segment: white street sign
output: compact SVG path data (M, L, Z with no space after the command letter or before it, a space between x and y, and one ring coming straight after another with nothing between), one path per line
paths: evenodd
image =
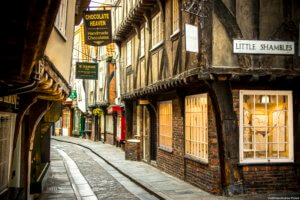
M233 53L242 54L269 54L290 55L294 55L295 53L295 45L293 41L273 41L253 40L234 40L233 43Z

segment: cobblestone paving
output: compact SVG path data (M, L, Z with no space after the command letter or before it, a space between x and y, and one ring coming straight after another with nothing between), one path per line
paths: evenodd
M64 143L60 143L52 140L52 146L53 146L66 152L72 160L74 160L78 167L80 171L87 181L96 195L98 199L116 200L120 199L121 200L134 200L138 198L125 189L120 183L116 180L104 169L81 149L71 144Z

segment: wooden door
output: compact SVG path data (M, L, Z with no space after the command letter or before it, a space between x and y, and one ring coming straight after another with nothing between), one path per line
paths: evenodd
M148 109L144 106L143 107L143 160L148 161L146 162L150 161L150 142L149 138L150 132L150 117Z

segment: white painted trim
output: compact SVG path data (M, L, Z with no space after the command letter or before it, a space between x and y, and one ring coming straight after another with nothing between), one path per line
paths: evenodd
M159 147L164 148L162 149L167 149L168 151L172 151L173 147L173 140L174 136L173 131L173 104L172 100L169 100L165 101L159 101L158 104L158 137L159 135L158 140ZM163 144L161 144L160 139L160 112L159 105L162 104L170 104L171 106L171 134L172 134L171 137L171 146L167 146Z
M207 117L206 115L207 123L207 127L208 125L208 106L208 93L202 93L200 94L190 95L185 97L184 104L184 131L186 130L186 118L185 120L186 116L186 100L188 99L200 97L201 98L205 97L206 98L206 102L207 108L206 106ZM207 163L209 162L209 132L207 129L207 136L206 134L207 140L207 159L203 158L190 154L186 152L186 146L185 146L184 151L184 155L186 155L193 158L193 159L198 160L202 162ZM184 145L187 145L186 144L186 133L184 132ZM208 130L208 127L207 128Z
M241 164L248 163L293 163L294 161L294 151L293 147L294 143L293 134L293 100L292 91L272 90L240 90L239 95L239 117L240 121L239 126L239 153L240 157L239 160ZM243 137L243 130L244 126L243 125L243 96L245 95L286 95L288 98L288 128L289 142L288 140L289 146L289 158L287 159L254 159L256 158L250 159L244 159L243 154L244 156L243 142L244 144Z

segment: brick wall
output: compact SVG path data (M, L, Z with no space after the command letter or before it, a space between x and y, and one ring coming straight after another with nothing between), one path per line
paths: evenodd
M300 191L300 181L296 173L297 169L296 165L292 163L290 164L278 163L280 164L273 164L246 165L240 166L243 178L245 193L263 193L270 192L291 191ZM233 90L233 101L234 109L237 113L237 117L239 120L239 90ZM236 142L239 142L239 139L237 137Z
M210 101L208 101L208 105L209 113L208 111L209 137L209 147L208 152L209 156L209 160L208 164L201 163L184 157L185 154L184 149L185 142L184 133L184 119L181 112L180 108L179 99L172 99L173 111L173 146L173 152L167 152L161 149L158 149L157 162L158 167L162 170L181 179L183 179L190 183L195 185L207 191L217 194L221 194L221 186L220 167L219 160L217 136L216 131L216 124L214 115L212 107Z
M173 121L172 120L173 128L173 142L172 146L173 148L173 152L168 152L164 150L160 149L158 149L157 154L157 164L159 168L166 172L179 178L184 179L184 144L183 123L183 116L181 116L179 104L178 99L177 101L176 99L172 101L172 109L173 117L172 115ZM158 137L159 139L159 134Z
M134 142L126 141L125 146L125 159L127 160L140 161L141 159L141 143L139 142Z
M191 183L205 190L215 194L221 194L222 191L221 186L221 176L220 167L219 154L217 134L215 116L211 102L210 98L208 98L208 163L206 164L187 159L186 160L186 180Z
M243 166L242 169L244 180L244 188L246 193L265 193L270 192L291 191L300 191L299 181L297 181L295 170L295 167L290 165L282 166L276 166L264 165L262 166Z
M114 138L113 133L110 133L106 132L106 143L109 144L113 145L113 136Z

